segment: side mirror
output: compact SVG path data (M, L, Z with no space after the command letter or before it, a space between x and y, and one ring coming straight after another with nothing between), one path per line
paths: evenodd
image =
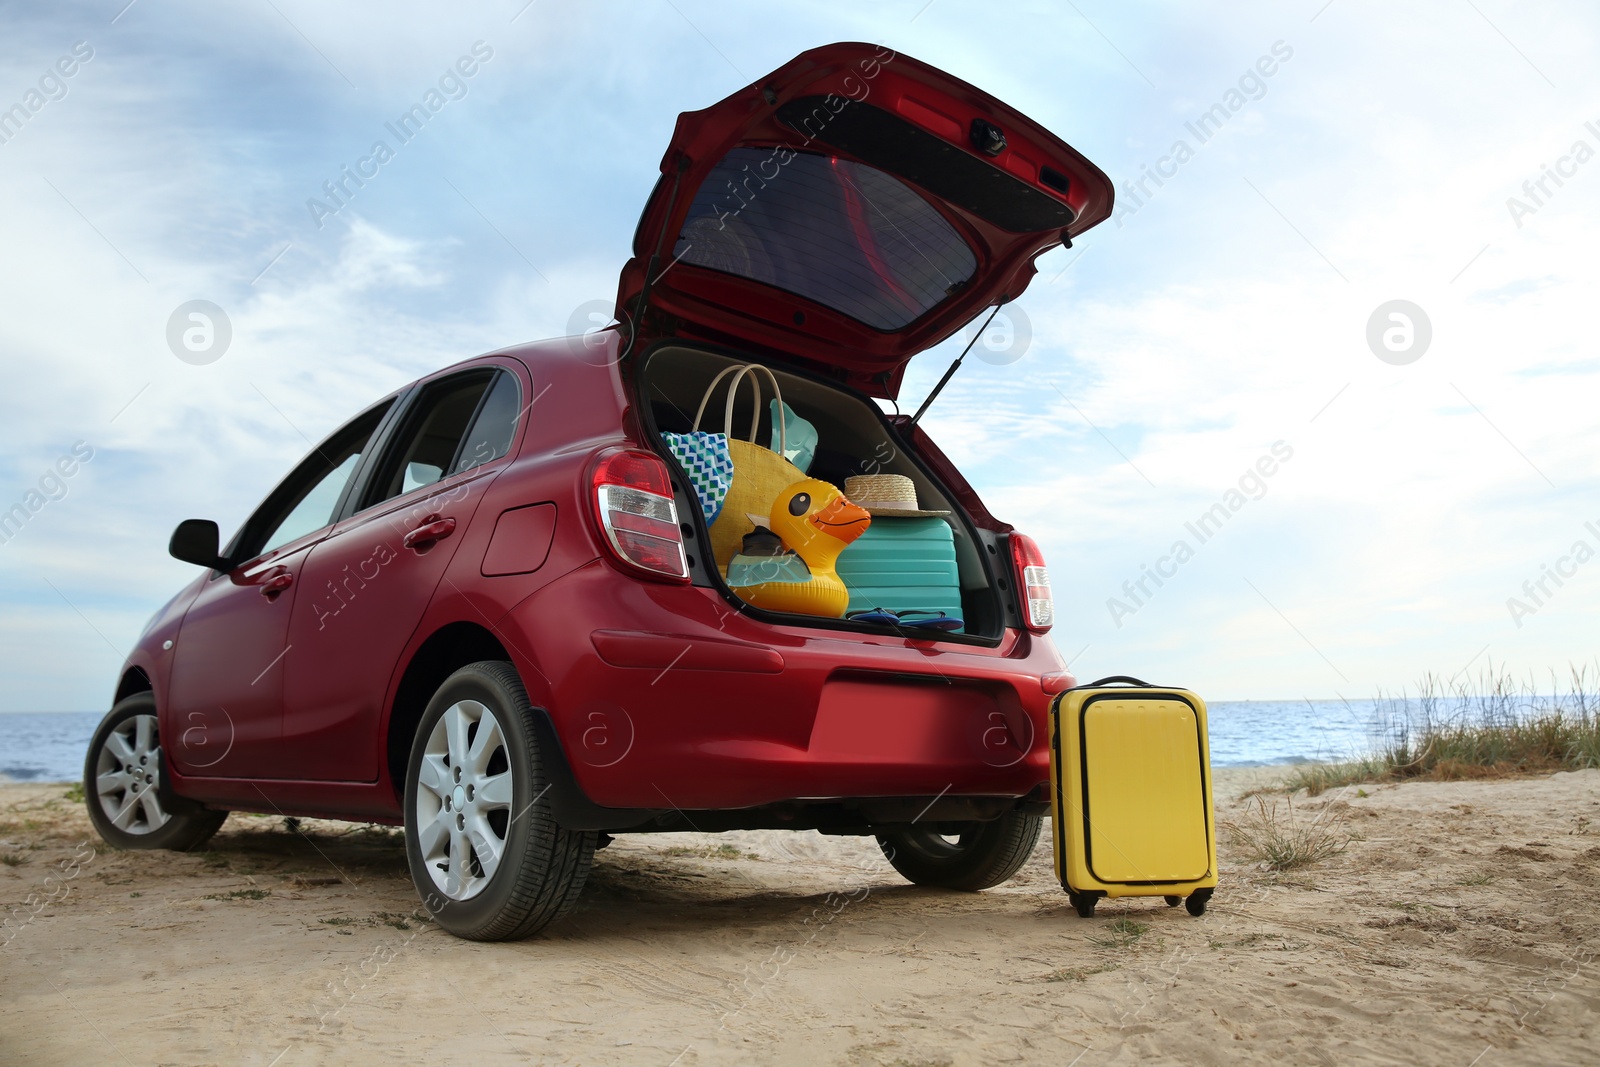
M169 554L181 561L212 569L227 570L227 562L220 557L219 541L220 537L218 525L213 520L197 519L186 519L178 525L169 542Z

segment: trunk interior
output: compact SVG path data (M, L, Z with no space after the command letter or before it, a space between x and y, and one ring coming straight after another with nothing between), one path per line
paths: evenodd
M871 550L866 535L839 553L838 574L850 591L852 611L875 607L914 612L943 610L947 616L959 610L960 628L948 631L763 610L741 602L746 612L775 621L966 642L994 643L1003 633L1006 544L997 533L977 527L911 451L874 402L850 390L780 366L770 366L790 410L816 430L814 453L803 474L844 490L847 478L864 475L902 475L915 487L917 510L949 514L908 518L874 508ZM695 533L686 541L693 581L735 596L710 550L708 528L696 497L658 435L689 432L708 387L719 372L750 358L669 342L649 351L638 374L650 438L674 467L680 520ZM722 434L731 424L731 438L749 439L754 399L748 378L740 385L730 425L725 423L728 380L724 378L706 404L699 430ZM935 548L948 555L953 549L954 566L893 559L900 547L882 547L884 539L907 529L942 540L947 527L949 546ZM890 582L915 581L911 590L884 589L873 582L875 572L862 561L888 553L887 569L918 572L916 580L895 576ZM771 411L772 387L763 373L756 444L776 447ZM797 446L797 425L789 425L789 446ZM923 548L905 549L914 556Z

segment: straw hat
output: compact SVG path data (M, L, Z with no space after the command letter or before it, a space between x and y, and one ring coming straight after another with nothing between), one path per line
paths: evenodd
M950 515L948 510L920 510L914 482L907 476L895 474L855 475L846 479L844 493L850 501L866 509L872 516L893 517L929 517Z

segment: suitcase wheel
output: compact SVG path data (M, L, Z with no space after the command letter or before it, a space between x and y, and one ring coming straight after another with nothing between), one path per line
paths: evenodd
M1092 892L1086 893L1069 892L1069 901L1076 910L1078 915L1083 918L1093 918L1098 898L1098 894Z
M1190 915L1197 917L1203 915L1214 890L1210 888L1205 888L1194 891L1186 900L1186 908Z
M1172 907L1176 907L1184 902L1184 898L1177 895L1168 895L1163 898L1167 906Z

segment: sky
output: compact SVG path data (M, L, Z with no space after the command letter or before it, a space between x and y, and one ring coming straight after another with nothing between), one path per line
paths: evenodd
M507 344L574 333L602 322L677 113L706 107L808 48L842 39L877 42L958 75L1033 117L1096 162L1118 185L1117 217L1039 260L1040 275L975 348L924 423L998 516L1038 540L1050 565L1058 620L1052 636L1081 678L1130 673L1223 699L1361 698L1495 667L1542 678L1596 660L1600 533L1600 363L1593 334L1600 154L1600 76L1593 5L1454 0L1398 6L1353 0L1184 4L906 2L719 4L702 1L337 5L297 0L0 3L0 112L21 103L28 119L0 127L0 506L44 501L0 546L0 711L108 708L120 664L151 613L193 576L164 549L180 518L214 517L227 536L310 445L373 400L431 370ZM217 305L231 329L226 349L208 362L179 358L168 325L195 299ZM966 340L961 335L912 361L901 399L916 406ZM381 141L394 153L336 212L322 189ZM384 127L442 85L446 104L403 145ZM1226 521L1197 525L1219 503Z

